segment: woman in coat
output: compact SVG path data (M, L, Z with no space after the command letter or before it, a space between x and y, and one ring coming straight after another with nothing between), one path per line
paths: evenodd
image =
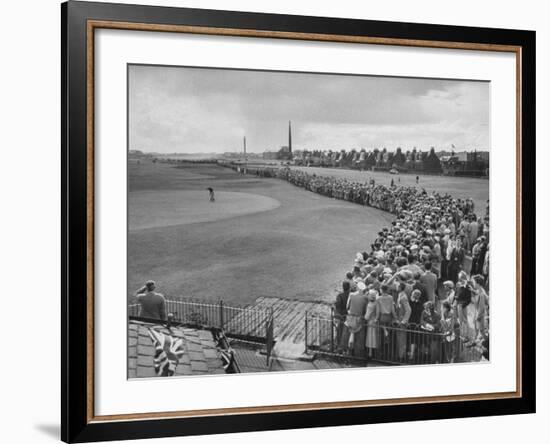
M486 319L488 312L488 296L483 286L484 284L484 277L478 274L472 277L473 289L472 300L471 302L474 310L475 328L475 336L476 338L483 334L486 328Z
M378 292L375 290L370 290L368 294L369 301L366 309L365 318L367 325L366 340L365 345L368 351L368 356L372 357L375 349L377 349L379 345L379 326L378 328L380 313L380 307L377 300Z
M418 362L417 355L417 350L420 345L421 333L418 333L423 310L423 305L425 301L422 299L422 295L420 290L417 289L412 291L409 304L411 308L411 313L409 319L410 328L408 333L410 346L409 359L412 362Z
M452 304L448 301L443 301L441 308L441 332L444 334L442 347L443 359L448 363L454 362L456 353L456 344L458 337L458 322L456 312L453 308Z
M345 325L349 332L348 346L352 355L360 358L365 356L365 339L364 316L366 312L366 308L368 301L365 293L366 287L364 283L360 281L357 284L357 291L350 293L348 300L348 313L346 317Z
M457 240L452 240L449 242L448 253L447 278L455 283L458 279L458 273L462 270L462 266L464 259L464 255L465 255L460 238L455 239Z
M441 238L437 234L434 238L435 242L432 251L432 257L430 258L432 263L432 270L436 275L438 279L441 279L442 275L441 269L442 265L442 259Z
M440 337L436 334L440 332L441 321L441 317L435 310L434 302L428 301L424 305L424 310L421 316L421 327L424 332L425 330L423 341L423 351L426 356L429 363L441 363L440 355L441 345Z
M399 284L398 292L399 291L396 304L396 320L400 328L396 332L396 337L395 335L398 358L401 362L405 359L407 348L407 333L406 328L408 325L412 310L409 301L405 288L407 288L403 282Z

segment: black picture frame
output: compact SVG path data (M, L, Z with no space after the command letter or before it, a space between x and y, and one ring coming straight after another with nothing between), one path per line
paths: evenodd
M161 7L70 1L61 5L62 102L62 173L61 177L62 189L62 388L61 435L64 442L83 442L300 428L499 415L535 413L535 211L535 32L528 31L332 18ZM521 114L520 161L521 185L520 189L521 209L521 294L529 296L521 299L520 364L521 396L508 398L379 405L375 406L313 409L289 411L241 413L226 415L97 421L90 417L89 376L92 371L88 358L90 337L94 329L85 327L92 324L87 297L90 283L89 262L89 170L90 164L87 151L90 136L88 132L87 79L90 74L87 63L88 24L90 20L189 26L340 36L348 36L417 41L458 42L491 45L511 45L521 48Z

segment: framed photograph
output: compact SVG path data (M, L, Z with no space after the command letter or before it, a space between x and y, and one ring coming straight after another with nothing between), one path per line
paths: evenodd
M527 413L535 412L535 32L527 31L68 1L62 5L62 440L81 442Z

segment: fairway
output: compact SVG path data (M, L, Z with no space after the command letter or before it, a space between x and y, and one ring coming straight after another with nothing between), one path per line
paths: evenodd
M379 210L325 197L309 192L277 179L265 179L239 175L230 169L212 165L190 165L183 168L164 163L129 164L129 188L130 216L128 238L128 297L147 280L152 279L157 282L159 291L168 297L189 297L206 300L221 299L228 303L243 305L253 303L260 295L316 301L332 301L346 272L351 268L356 251L368 250L378 231L393 220L393 216ZM214 187L217 202L209 203L207 187Z

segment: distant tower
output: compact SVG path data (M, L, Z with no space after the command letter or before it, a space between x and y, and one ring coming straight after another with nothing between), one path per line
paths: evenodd
M246 135L245 137L244 135L243 140L244 156L246 159Z
M291 158L292 156L292 142L291 125L291 121L289 121L289 127L288 140L288 144L289 154Z

